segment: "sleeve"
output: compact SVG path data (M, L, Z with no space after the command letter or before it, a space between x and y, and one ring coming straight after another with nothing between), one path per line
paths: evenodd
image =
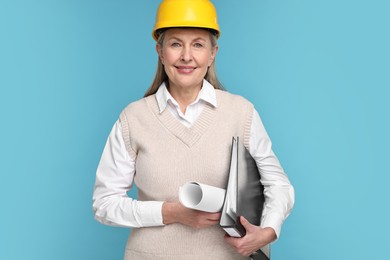
M126 149L122 133L121 125L119 119L115 124L109 136L104 149L97 169L93 195L93 208L95 219L104 224L113 226L130 227L138 227L159 226L163 225L162 220L162 206L163 202L157 201L141 201L128 197L127 192L132 188L133 180L135 173L135 159L130 156Z
M278 238L280 234L282 225L290 213L294 205L295 196L294 189L273 151L271 141L263 125L258 112L254 109L249 142L249 152L255 160L261 176L261 181L264 186L265 203L262 216L261 225L263 228L270 227L274 229Z

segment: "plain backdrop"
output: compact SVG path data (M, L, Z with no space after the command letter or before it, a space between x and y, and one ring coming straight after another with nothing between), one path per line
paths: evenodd
M273 142L275 151L296 190L296 206L283 227L280 239L271 247L273 260L388 259L390 220L389 186L390 74L389 1L383 0L273 0L247 0L241 1L215 0L222 32L217 60L218 75L229 92L242 95L254 103ZM159 1L101 0L0 0L0 114L1 118L0 209L0 259L66 259L89 260L122 259L124 248L130 229L104 226L94 220L92 210L92 195L96 168L107 137L120 112L128 103L141 98L151 82L156 68L157 55L151 33Z

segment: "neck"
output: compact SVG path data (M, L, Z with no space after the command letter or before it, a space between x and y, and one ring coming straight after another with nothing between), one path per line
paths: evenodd
M202 86L202 84L192 87L181 87L170 84L168 89L173 98L177 101L180 107L181 112L184 114L186 110L187 106L194 102L197 97Z

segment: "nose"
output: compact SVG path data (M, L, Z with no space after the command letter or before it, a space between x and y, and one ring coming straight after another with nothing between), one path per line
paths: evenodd
M182 61L187 62L191 61L192 59L192 52L190 47L186 46L185 45L182 49L181 58Z

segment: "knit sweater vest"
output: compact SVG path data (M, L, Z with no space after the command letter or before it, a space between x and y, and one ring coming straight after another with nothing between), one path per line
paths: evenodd
M136 169L134 181L138 189L138 201L178 201L179 187L190 180L222 188L227 187L232 137L239 136L244 143L248 147L253 110L253 105L242 97L222 91L216 89L217 104L216 108L206 104L201 114L191 127L187 128L176 119L167 108L160 114L155 94L130 104L122 112L120 118L126 148L131 156L136 159ZM172 224L163 226L133 229L129 237L126 248L125 259L249 259L240 255L235 251L224 240L224 231L217 225L206 228L197 229L180 224Z

